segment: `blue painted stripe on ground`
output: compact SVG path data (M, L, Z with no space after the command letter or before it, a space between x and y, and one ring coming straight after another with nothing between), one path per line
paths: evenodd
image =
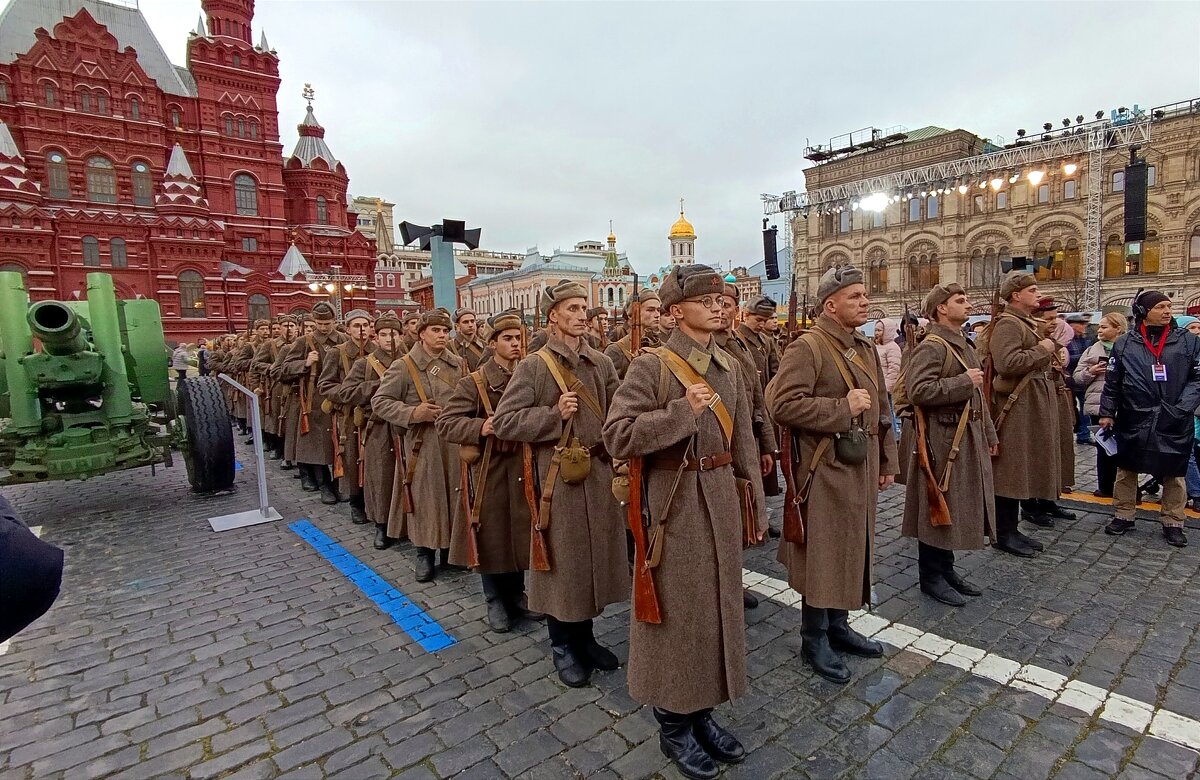
M348 579L386 614L411 638L427 652L436 652L454 645L458 641L450 635L435 621L403 594L334 540L320 530L308 520L301 520L289 524L288 528L298 535Z

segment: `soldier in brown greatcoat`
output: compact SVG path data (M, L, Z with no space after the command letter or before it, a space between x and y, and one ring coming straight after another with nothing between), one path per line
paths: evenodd
M296 338L298 327L298 319L292 315L281 315L277 320L280 331L279 336L270 341L262 363L261 370L268 383L270 412L263 428L272 434L273 450L269 457L275 461L283 458L285 446L286 428L286 406L287 396L293 388L280 380L278 371L282 355Z
M268 320L256 320L250 334L242 337L226 372L253 391L255 386L251 373L252 363L258 344L269 336L270 324ZM232 396L234 407L234 415L240 426L239 433L246 434L250 432L249 427L251 418L245 395L235 389ZM253 443L251 438L245 443Z
M1039 333L1055 341L1059 348L1051 362L1051 377L1054 387L1060 416L1058 425L1059 467L1061 486L1060 493L1066 493L1075 484L1075 410L1073 394L1066 380L1066 367L1069 361L1066 344L1075 334L1066 323L1060 323L1058 316L1058 306L1052 297L1041 297L1032 318L1041 322ZM1040 527L1053 528L1058 520L1077 520L1076 514L1060 506L1056 500L1036 499L1021 501L1021 518Z
M628 600L630 589L623 516L612 493L612 464L601 440L602 423L619 381L610 359L586 344L587 289L577 283L565 281L544 290L540 306L555 333L540 353L532 354L519 363L492 420L496 435L501 439L532 443L535 457L534 469L542 498L538 517L548 552L550 571L531 571L528 578L530 609L547 614L554 663L561 681L574 688L588 684L592 669L612 670L620 666L617 657L595 640L591 621L609 604ZM573 485L561 480L560 463L551 463L558 445L577 457L585 447L584 463L590 463L590 471ZM577 443L563 439L567 426ZM571 390L563 392L554 371ZM543 511L548 497L550 512Z
M703 264L674 267L660 288L662 304L678 317L678 328L663 347L635 358L616 393L603 431L606 444L616 458L643 457L646 480L645 503L651 512L652 532L661 535L661 558L652 573L663 622L656 624L631 620L628 671L629 695L650 706L660 727L660 748L689 778L716 778L716 762L737 763L746 757L742 744L712 719L712 708L747 692L744 614L740 598L742 587L743 516L736 479L746 480L755 497L754 527L759 540L766 529L765 500L761 492L758 450L752 434L752 409L742 385L746 380L736 361L717 346L712 334L722 326L720 298L725 283L716 272ZM668 351L687 367L680 378L670 367ZM660 375L669 370L672 376L664 389Z
M458 445L445 440L435 428L434 422L459 381L465 374L463 361L448 350L450 319L445 310L433 310L422 315L417 331L418 342L403 356L393 361L372 400L372 409L379 417L404 430L403 455L405 466L400 494L393 494L393 514L398 504L406 513L407 533L416 548L415 574L418 582L429 582L435 577L435 550L441 550L441 565L449 566L448 554L452 541L452 513L459 494Z
M756 372L756 378L764 393L766 386L778 371L779 356L775 340L769 329L772 323L776 323L776 303L764 294L748 301L743 307L743 322L737 327L735 335L753 360ZM782 492L774 464L762 478L764 493L768 496L777 496ZM775 434L773 421L764 420L763 425Z
M377 415L372 408L372 400L387 370L399 355L402 325L393 312L385 312L374 322L375 348L366 356L356 360L338 390L342 402L358 410L355 414L365 420L360 468L363 476L364 511L367 519L375 525L374 549L387 549L393 540L406 537L403 511L397 512L394 526L390 518L396 467L396 446L399 436L388 422Z
M257 380L249 386L259 396L262 425L262 438L265 453L268 459L276 460L282 457L282 439L278 437L278 411L275 405L274 378L271 373L271 367L278 354L282 328L281 320L277 317L270 325L270 337L261 341L255 350L251 363L251 373Z
M607 333L609 316L606 309L601 306L591 308L587 310L588 330L586 337L591 348L604 352L608 345Z
M788 568L788 584L802 595L802 656L820 676L838 683L848 682L851 675L837 650L866 657L882 656L882 646L853 630L848 623L849 610L858 609L870 600L877 494L895 481L897 452L883 374L874 345L855 330L866 322L869 304L861 272L849 266L829 269L821 278L817 291L822 313L812 328L786 349L777 375L767 387L767 405L775 422L793 430L799 447L798 486L811 477L811 487L801 505L805 530L804 541L781 539L778 559Z
M367 421L361 412L355 416L355 405L346 400L344 380L348 377L355 362L368 356L375 350L375 344L371 339L372 319L365 310L355 309L343 315L348 339L328 350L317 385L319 393L327 400L332 424L337 427L333 434L340 452L335 454L335 462L340 459L342 471L338 487L341 500L349 500L352 522L357 525L367 524L368 520L365 510L363 485L359 481L359 440Z
M934 526L931 522L928 478L915 454L907 456L906 497L902 533L918 539L918 565L921 591L946 604L959 607L966 603L964 596L979 596L981 591L954 571L954 551L982 549L988 538L996 538L991 461L998 440L982 395L983 373L977 356L961 330L971 313L971 305L960 284L937 285L925 296L923 312L930 322L923 342L908 351L904 361L906 396L926 423L925 444L930 470L947 506L950 524ZM911 437L914 447L922 444Z
M282 415L280 424L283 435L283 459L281 470L296 470L293 476L302 480L302 489L307 471L297 468L296 453L296 442L299 437L300 411L299 396L300 378L290 378L282 375L282 365L292 345L299 340L312 337L315 331L310 312L304 312L297 317L297 327L294 340L282 348L273 368L273 372L282 388Z
M449 348L453 353L464 360L468 371L475 371L483 360L487 344L478 334L477 317L474 311L466 308L458 308L454 314L454 336L450 343Z
M639 292L641 309L642 341L642 350L660 346L658 327L662 305L658 292L647 288ZM610 358L619 378L623 379L630 363L634 355L631 348L631 336L627 333L618 340L611 343L604 349L604 354ZM625 305L624 312L627 321L630 315L631 298Z
M513 620L531 615L526 608L524 573L529 568L531 523L529 509L522 483L522 443L496 438L492 418L521 356L524 329L518 312L510 311L494 316L488 343L493 356L460 381L435 423L443 438L460 445L461 469L470 469L468 489L456 504L450 560L457 565L470 566L468 551L472 508L479 515L476 536L479 574L488 610L487 617L490 628L500 634L509 631Z
M980 353L991 358L994 372L991 390L991 412L999 443L993 465L997 534L996 548L1020 557L1032 557L1043 549L1042 543L1024 535L1017 529L1020 501L1031 499L1056 500L1060 489L1059 409L1051 374L1053 357L1058 351L1057 343L1038 334L1038 321L1031 316L1037 308L1039 297L1035 275L1025 270L1013 270L1004 279L999 293L1006 306L979 340Z
M324 398L316 385L327 352L346 338L335 330L336 322L334 309L329 303L321 301L315 305L312 314L314 329L312 335L298 339L287 351L281 365L280 377L293 379L298 385L298 400L299 430L296 439L295 459L300 468L302 488L309 491L320 490L322 504L336 504L339 500L330 470L334 457L330 415L324 408Z
M411 312L404 315L401 319L403 330L401 341L401 352L406 353L418 342L417 330L420 324L421 316L420 312Z

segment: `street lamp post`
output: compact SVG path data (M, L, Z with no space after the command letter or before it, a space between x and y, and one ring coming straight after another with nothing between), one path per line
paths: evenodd
M367 286L367 277L360 274L342 274L340 265L331 265L331 273L325 274L312 273L304 275L310 290L314 292L324 291L329 297L334 309L336 318L340 321L343 315L343 292L349 293L358 288L363 288Z

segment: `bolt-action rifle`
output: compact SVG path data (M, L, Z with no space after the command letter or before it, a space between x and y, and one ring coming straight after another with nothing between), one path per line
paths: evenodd
M634 544L633 603L635 618L642 623L661 624L661 609L657 595L652 572L647 559L647 544L643 502L643 482L644 462L642 457L630 458L628 465L629 499L627 507L627 518ZM632 296L630 302L630 349L633 356L639 354L642 344L642 329L639 287L640 281L638 275L634 273Z
M939 488L938 481L933 472L929 451L927 422L924 411L915 402L912 407L915 430L915 452L926 486L930 522L934 527L947 526L951 524L950 512L944 495ZM916 327L906 304L903 321L905 358L910 358L912 352L916 347Z
M785 484L785 492L783 522L783 537L788 543L805 544L805 530L800 505L800 499L795 480L796 454L792 429L786 426L780 426L780 456ZM794 273L792 278L786 327L787 343L791 344L797 336L797 294Z

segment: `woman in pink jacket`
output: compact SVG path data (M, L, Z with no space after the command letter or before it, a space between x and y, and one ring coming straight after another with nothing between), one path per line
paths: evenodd
M874 341L883 371L888 398L890 405L892 391L900 375L902 351L896 340L899 329L898 323L890 319L882 319L875 322ZM900 434L900 420L893 415L894 425L897 438Z

